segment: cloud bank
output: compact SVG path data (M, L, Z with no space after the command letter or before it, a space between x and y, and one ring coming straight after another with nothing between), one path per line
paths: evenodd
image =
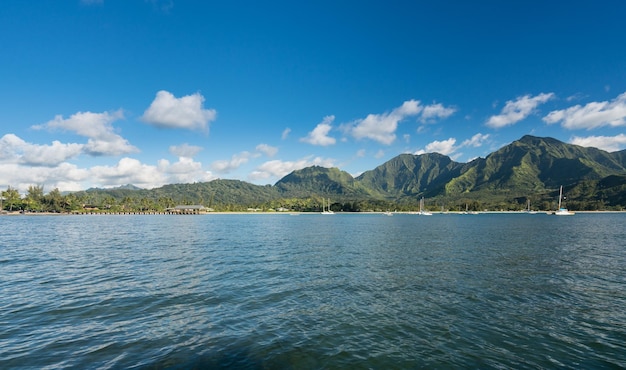
M570 141L570 143L586 147L593 147L598 148L604 150L608 152L613 152L621 150L626 146L626 134L620 134L612 137L606 136L598 136L580 137L574 136Z
M549 124L561 123L562 127L572 130L581 129L585 129L589 130L606 126L615 127L626 126L626 91L611 101L596 102L592 102L583 106L576 105L566 109L552 111L542 119Z

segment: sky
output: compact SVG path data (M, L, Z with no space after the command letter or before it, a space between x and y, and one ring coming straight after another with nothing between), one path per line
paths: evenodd
M73 191L131 184L147 189L174 183L191 183L231 178L261 185L272 184L294 170L310 166L338 167L356 177L400 154L442 153L461 163L484 156L528 134L610 151L626 150L626 1L444 1L325 1L77 0L7 0L0 3L0 191L11 187L25 193L29 186L43 186L46 193L52 190Z

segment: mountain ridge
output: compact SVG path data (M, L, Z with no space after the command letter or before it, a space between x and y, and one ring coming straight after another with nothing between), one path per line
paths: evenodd
M173 202L190 202L261 207L298 205L304 209L314 209L321 198L331 197L344 208L348 203L351 209L360 209L364 203L412 208L422 196L442 205L448 204L452 207L470 203L476 208L517 209L531 199L543 209L552 209L556 191L561 184L570 192L570 209L614 207L626 208L626 150L611 153L595 148L590 148L565 143L550 137L545 138L526 135L519 139L502 147L483 158L478 158L466 163L456 162L449 157L438 153L414 154L401 154L355 177L340 169L312 166L293 171L271 185L256 185L238 180L214 180L206 183L186 184L172 184L149 190L128 190L129 184L125 189L89 191L91 195L100 192L115 196L115 192L130 196L137 194L154 199L168 198Z

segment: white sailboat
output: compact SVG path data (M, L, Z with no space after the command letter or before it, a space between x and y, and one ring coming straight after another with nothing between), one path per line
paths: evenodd
M421 215L428 216L432 216L432 213L424 210L424 199L423 196L420 200L420 204L419 206L420 208L418 213L416 214Z
M528 198L527 203L527 211L526 209L525 213L530 214L537 214L537 211L535 211L531 210L530 201Z
M567 208L563 207L562 206L562 202L563 196L562 194L563 188L564 187L560 186L559 198L558 205L558 209L554 214L559 216L568 215L574 215L574 212L570 212Z
M326 209L324 202L324 197L322 200L323 205L321 214L326 215L333 215L334 213L330 208L330 201L328 198L328 209Z

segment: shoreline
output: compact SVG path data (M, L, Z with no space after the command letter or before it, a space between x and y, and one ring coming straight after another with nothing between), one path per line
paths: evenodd
M147 216L152 215L177 216L183 216L188 215L192 216L213 215L289 215L293 216L304 215L313 215L322 214L319 212L287 212L289 211L282 212L260 211L256 212L236 211L193 213L188 213L184 214L153 211L149 212L73 212L66 213L50 212L25 212L15 211L11 212L5 211L0 213L0 216L96 216L103 216L107 215L116 216L143 215ZM529 213L523 211L477 211L471 215L490 214L515 214L524 215ZM593 211L572 211L577 214L607 214L626 213L626 210L617 211L601 210ZM365 212L335 212L335 214L342 214L381 215L387 213L383 211L367 211ZM467 215L467 213L462 211L451 211L447 212L430 212L434 215ZM391 213L394 214L414 215L418 216L415 211L400 211ZM537 215L552 215L554 211L535 211Z

